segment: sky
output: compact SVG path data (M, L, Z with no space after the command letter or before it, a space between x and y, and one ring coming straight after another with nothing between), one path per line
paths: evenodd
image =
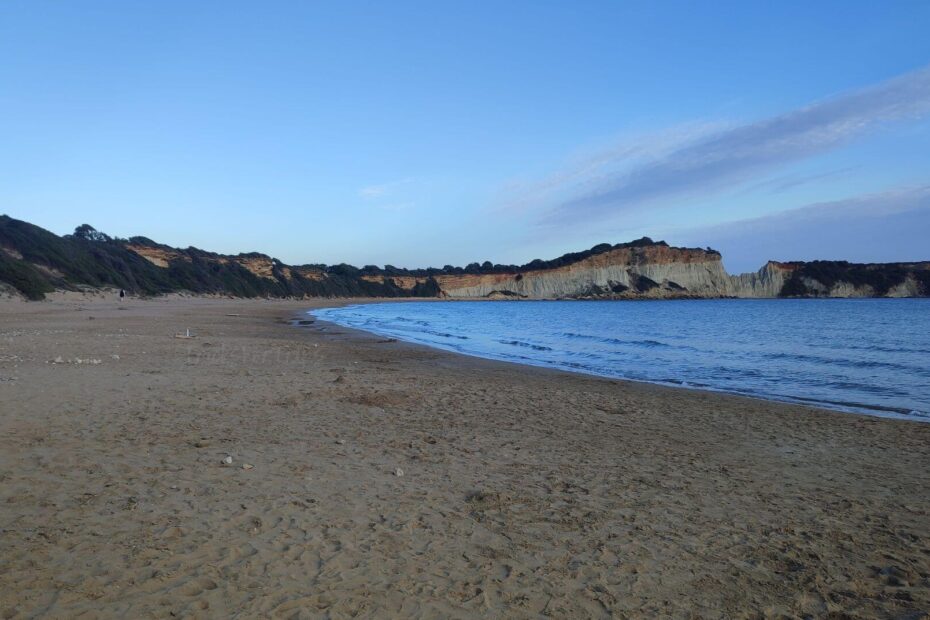
M166 244L230 253L261 251L289 263L348 263L418 267L475 262L518 263L647 236L674 244L719 249L730 272L756 271L766 260L842 259L866 262L930 259L930 1L729 2L282 2L160 2L8 0L0 4L0 211L64 235L85 222L115 237L143 235Z

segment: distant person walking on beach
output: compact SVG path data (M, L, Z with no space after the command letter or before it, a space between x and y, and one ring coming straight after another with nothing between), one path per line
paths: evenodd
M119 296L122 302L125 296L125 291L122 289L120 289Z

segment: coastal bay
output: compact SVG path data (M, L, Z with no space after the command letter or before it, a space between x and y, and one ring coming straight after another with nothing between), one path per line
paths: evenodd
M306 310L335 302L162 298L144 301L66 294L42 303L0 301L0 613L5 617L218 617L239 613L251 617L804 617L918 617L930 608L930 549L926 542L930 508L930 426L719 394L593 377L458 355L308 320Z

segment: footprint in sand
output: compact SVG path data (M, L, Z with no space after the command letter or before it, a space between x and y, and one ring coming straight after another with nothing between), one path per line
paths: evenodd
M197 596L206 591L214 590L218 587L216 582L209 578L205 577L200 577L184 584L184 585L180 590L181 594L188 596Z

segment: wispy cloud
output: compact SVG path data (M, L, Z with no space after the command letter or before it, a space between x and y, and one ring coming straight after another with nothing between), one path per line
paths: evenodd
M770 230L787 226L793 227L800 222L871 217L884 217L930 206L930 184L898 188L843 199L816 203L763 216L742 220L705 228L710 231L715 230L741 234L749 229Z
M722 130L726 125L718 121L686 124L659 131L626 137L610 148L580 157L570 164L541 180L512 182L504 190L505 196L501 210L514 211L527 210L565 197L565 192L578 191L593 187L624 169L663 157L703 137Z
M745 124L713 127L701 126L699 130L671 132L657 149L648 144L651 138L604 153L585 165L571 167L552 176L527 191L524 200L515 202L514 207L543 209L543 222L560 226L610 216L674 197L703 195L752 180L777 168L839 147L885 123L919 119L930 113L930 66L870 87L843 94L776 116Z
M838 169L806 175L800 175L796 174L780 176L762 181L745 187L740 193L744 194L749 193L753 193L761 191L776 194L782 193L800 187L820 182L825 180L848 176L852 172L858 168L851 166Z
M768 259L785 260L840 259L864 261L930 260L930 250L924 250L922 257L914 254L916 248L927 248L926 239L930 231L930 184L893 189L834 201L817 203L764 216L678 232L671 235L676 242L688 245L710 245L722 251L727 265L740 271L757 268Z

